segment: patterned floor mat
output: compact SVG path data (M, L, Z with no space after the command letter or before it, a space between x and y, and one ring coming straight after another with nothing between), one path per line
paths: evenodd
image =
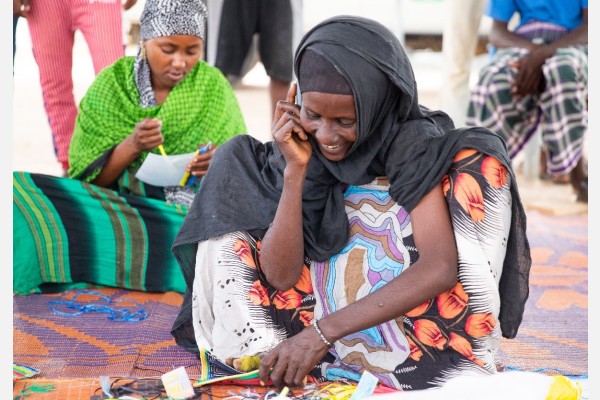
M530 296L527 303L522 324L515 339L510 340L502 339L499 360L503 365L531 371L542 369L554 369L566 374L582 374L588 372L588 227L587 214L575 216L550 216L535 212L528 212L528 235L532 252L533 265L530 277Z
M198 379L200 372L197 356L177 347L169 332L183 297L176 293L148 293L111 289L96 290L113 302L121 300L120 306L129 305L134 312L142 309L148 315L139 322L109 320L110 313L88 312L69 317L64 315L64 309L50 307L52 301L69 301L77 291L51 295L14 296L13 341L13 362L39 369L39 376L15 382L13 389L13 398L42 399L90 399L99 387L98 377L103 375L121 377L156 377L183 365L191 379ZM498 360L500 366L511 369L570 375L586 375L588 370L588 340L587 336L588 314L588 257L587 214L575 216L551 216L531 211L528 215L528 230L533 259L533 265L530 281L530 297L527 304L523 322L515 339L502 341ZM218 392L205 397L226 397L245 388L218 386ZM32 385L37 388L45 384L55 385L49 392L33 392ZM98 301L93 298L79 297L82 303Z
M102 375L135 377L162 374L182 365L188 367L191 378L199 377L198 357L176 345L169 331L183 299L179 293L149 293L110 289L94 289L112 300L108 307L115 309L121 308L142 309L148 316L139 322L110 320L109 314L101 312L88 312L73 316L64 316L67 312L76 313L57 302L68 302L78 291L70 291L59 294L16 296L13 300L13 361L40 370L39 378L56 379L88 378ZM91 307L107 304L102 297L88 294L78 296L77 303Z

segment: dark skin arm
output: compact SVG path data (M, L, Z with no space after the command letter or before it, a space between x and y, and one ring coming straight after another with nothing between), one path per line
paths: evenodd
M284 182L281 196L274 220L264 237L261 244L261 265L269 283L278 290L286 290L296 284L301 274L304 263L304 245L302 223L302 193L309 161L312 154L312 149L307 135L301 127L299 119L300 107L294 104L294 98L297 88L293 84L287 96L287 101L278 101L275 112L272 129L274 139L286 159L286 166L284 172Z
M426 301L456 285L458 265L456 245L448 209L442 190L441 185L437 185L429 194L424 197L410 214L415 243L419 251L419 259L399 276L380 289L320 320L318 324L323 333L331 343L347 335L385 322L399 317ZM267 382L269 377L278 388L285 386L301 386L305 377L329 350L312 325L291 338L284 341L262 358L259 373L260 382ZM297 251L295 262L302 262L303 253L290 248L290 230L300 237L291 237L294 246L301 242L301 201L291 199L292 203L288 204L284 196L277 211L286 210L269 230L269 240L264 240L261 246L261 263L265 261L264 255L268 253L273 257L269 263L281 258L278 268L287 273L286 279L300 274L300 272L289 272L289 256L291 251ZM280 132L279 137L289 137L290 149L303 143L292 137L300 135L288 125L286 135ZM277 125L279 131L284 131L288 122ZM279 223L283 223L275 236L273 229ZM290 188L290 195L299 193ZM271 284L271 274L267 273L267 278Z
M206 153L196 155L186 166L186 171L189 171L191 175L198 176L202 176L206 175L209 166L212 159L213 155L217 148L217 146L211 144L210 148Z
M159 145L163 143L164 139L161 132L162 121L158 119L147 119L137 122L134 132L115 147L107 162L98 175L92 182L99 186L108 187L114 183L126 168L139 157L141 153L155 148ZM215 150L217 146L213 146L207 153L195 156L186 167L186 170L190 171L192 175L201 176L205 175Z
M543 76L542 67L546 59L552 56L559 48L588 43L588 9L582 9L582 23L576 28L571 31L561 38L551 43L543 45L534 44L529 41L508 30L507 23L502 21L494 20L490 34L490 43L498 48L515 47L528 49L529 53L511 65L518 70L512 90L513 94L520 96L539 93L543 88Z

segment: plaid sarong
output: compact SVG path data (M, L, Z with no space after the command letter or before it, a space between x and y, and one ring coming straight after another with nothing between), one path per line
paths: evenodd
M478 82L472 90L466 121L467 125L483 126L499 134L506 142L512 160L539 128L547 154L547 170L549 174L555 175L567 173L573 169L583 154L584 146L584 135L587 129L588 63L587 59L588 45L577 45L558 49L552 57L548 58L543 66L545 89L539 94L514 98L511 92L511 85L517 72L510 64L525 56L529 51L519 48L507 48L499 49L490 63L481 70ZM529 28L524 35L534 40L536 36ZM556 34L544 26L540 30L542 36L549 32ZM539 37L545 41L549 38Z

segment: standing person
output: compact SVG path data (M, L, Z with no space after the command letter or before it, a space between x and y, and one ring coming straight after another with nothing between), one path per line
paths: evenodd
M33 0L27 18L31 38L33 54L39 69L41 87L46 112L52 133L54 149L58 160L62 167L66 177L69 166L68 152L77 114L77 107L73 92L72 67L73 59L72 54L76 30L81 31L88 45L96 75L105 67L111 64L124 55L122 27L122 8L127 10L135 4L137 0L126 0L122 7L121 0L95 1L82 0Z
M584 137L587 130L588 66L588 0L569 1L553 0L543 2L524 0L491 0L488 15L494 19L489 41L497 50L489 65L482 69L477 85L472 90L468 112L467 124L487 127L500 135L506 141L511 159L516 157L537 130L541 130L542 143L546 153L546 170L551 177L568 173L578 201L587 202L588 194L587 164L584 155ZM509 30L508 23L515 13L520 16L519 23L513 31Z
M444 84L441 90L441 109L448 113L457 127L465 126L465 119L468 107L470 90L469 84L472 63L479 37L479 29L482 17L487 0L446 0L447 12L443 29L442 48L444 63Z
M278 104L272 127L273 141L264 144L248 136L235 137L220 147L172 247L189 287L172 332L178 344L195 352L210 353L202 370L227 370L227 365L236 366L243 356L261 355L260 378L265 384L269 378L278 386L300 386L307 374L322 379L357 379L367 369L384 384L397 389L418 389L440 385L451 377L465 373L496 373L494 358L501 334L510 339L515 336L523 315L531 263L524 211L504 144L496 134L484 128L455 129L448 115L420 106L414 74L406 53L395 35L377 21L359 17L339 16L323 21L306 34L296 52L294 66L298 82ZM294 102L297 89L302 93L301 106Z
M186 215L189 204L181 200L187 192L199 190L198 180L193 186L157 187L137 180L136 173L150 152L158 154L161 144L168 155L192 153L201 145L213 144L212 150L192 158L186 169L193 176L202 178L211 162L214 149L233 136L246 133L246 127L233 89L221 72L202 61L207 10L198 0L147 0L141 16L141 45L136 57L123 57L100 72L82 100L69 153L71 179L24 172L13 173L13 291L19 295L46 289L59 290L74 285L91 284L151 291L185 291L185 284L177 263L170 251L171 244Z
M290 0L224 0L220 9L218 36L214 41L216 45L215 66L221 70L233 84L242 79L245 72L244 68L248 60L248 55L252 48L254 35L258 33L258 54L267 74L270 78L269 89L271 101L271 109L274 113L276 101L285 99L290 84L293 78L293 55L295 26L298 22L298 17L294 18L294 10Z

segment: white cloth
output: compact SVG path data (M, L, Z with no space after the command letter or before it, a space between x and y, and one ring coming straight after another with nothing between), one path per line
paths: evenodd
M199 348L205 348L214 356L223 362L229 358L236 358L246 355L253 355L269 351L286 338L286 332L277 329L265 307L253 304L247 297L253 286L252 280L240 279L252 273L249 266L240 260L234 249L236 242L241 239L247 242L253 241L247 233L235 232L199 242L196 258L196 270L193 284L192 313L195 338Z

